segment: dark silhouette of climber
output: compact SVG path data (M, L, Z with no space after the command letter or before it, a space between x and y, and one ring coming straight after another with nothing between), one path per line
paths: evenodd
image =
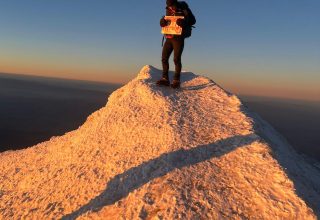
M185 38L191 37L192 27L196 22L195 16L194 16L187 3L182 1L182 2L175 0L167 0L166 3L167 4L166 11L166 16L184 16L184 19L178 19L176 23L182 28L182 35L170 35L166 34L165 36L166 40L163 47L162 54L162 60L163 72L162 79L157 81L157 85L170 86L169 75L168 77L169 67L169 58L173 51L174 51L175 72L173 81L171 85L172 88L180 88L180 75L182 67L181 58L183 51ZM169 25L169 21L162 17L160 21L160 26L163 27Z

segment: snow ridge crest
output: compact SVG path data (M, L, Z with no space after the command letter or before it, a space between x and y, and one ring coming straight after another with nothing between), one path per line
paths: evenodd
M181 89L175 90L168 87L157 87L155 81L161 77L161 71L151 66L145 66L134 79L110 95L106 106L92 114L83 125L76 130L25 150L0 154L0 219L46 219L50 218L74 219L78 218L109 219L247 219L315 219L319 211L320 174L298 157L271 127L261 119L257 120L242 104L236 96L225 91L213 81L208 78L188 72L183 72ZM312 175L314 181L305 182Z

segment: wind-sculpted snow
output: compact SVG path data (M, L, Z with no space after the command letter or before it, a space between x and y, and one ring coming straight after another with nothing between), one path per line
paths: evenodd
M160 71L147 65L131 82L114 92L109 98L106 106L89 116L86 122L76 130L24 150L7 152L0 154L0 219L7 219L172 219L316 219L320 208L320 172L294 152L282 137L260 118L247 110L236 96L229 94L210 79L186 72L182 74L182 89L176 90L166 87L156 87L155 82L161 75Z

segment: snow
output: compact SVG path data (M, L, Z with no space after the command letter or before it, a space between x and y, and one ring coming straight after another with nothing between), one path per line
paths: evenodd
M53 137L48 141L21 151L8 151L0 154L0 219L180 219L316 219L320 212L320 170L292 150L291 146L269 125L257 115L246 108L236 96L225 91L210 79L187 72L182 73L182 89L176 90L166 87L156 87L155 82L161 75L160 71L151 66L145 66L135 78L110 96L106 106L93 113L81 127L60 137Z

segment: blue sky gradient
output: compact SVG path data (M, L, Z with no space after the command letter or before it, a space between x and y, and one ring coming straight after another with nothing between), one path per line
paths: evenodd
M164 14L165 0L154 1L140 0L136 1L70 0L41 1L37 0L12 0L0 2L0 72L22 73L40 75L100 81L125 83L132 79L143 65L150 64L160 68L161 42L159 19ZM316 0L299 1L295 0L246 0L242 1L230 0L191 0L187 1L197 18L197 23L192 38L187 39L183 60L184 69L210 77L225 88L239 94L272 96L316 100L320 100L320 27L320 1Z

